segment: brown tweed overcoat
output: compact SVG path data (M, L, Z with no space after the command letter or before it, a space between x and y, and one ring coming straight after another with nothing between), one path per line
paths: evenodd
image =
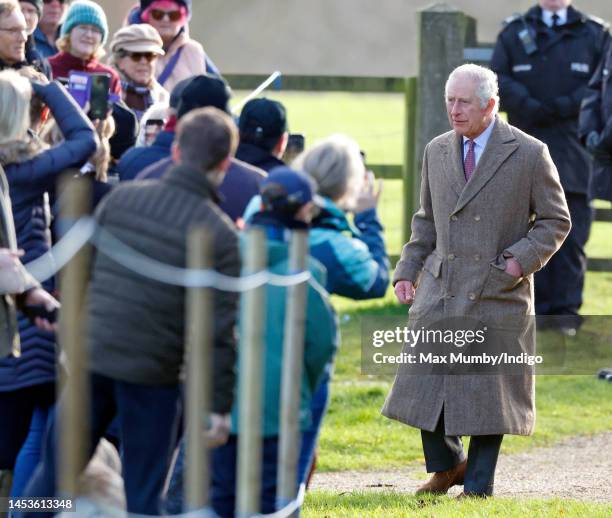
M424 317L490 317L499 321L513 317L533 314L533 273L542 268L561 245L570 229L569 213L556 169L545 144L498 118L470 182L465 181L461 149L461 137L453 130L433 139L425 148L419 211L413 216L411 239L404 247L395 271L394 281L409 280L417 285L414 303L410 309L410 319ZM449 435L532 434L535 422L535 402L534 379L531 374L465 375L405 375L401 366L382 411L385 416L418 428L433 431L444 407L445 433ZM521 265L524 277L516 278L504 272L505 265L504 252L511 253ZM532 333L528 340L536 340Z

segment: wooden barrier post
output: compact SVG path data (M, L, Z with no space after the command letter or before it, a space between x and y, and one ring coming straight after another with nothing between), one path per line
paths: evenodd
M212 289L204 287L194 287L187 290L186 312L187 346L186 356L187 384L185 425L186 435L186 473L185 496L186 510L191 511L203 508L209 504L208 492L209 484L209 467L208 450L204 436L204 427L210 411L213 370L212 365L213 314ZM210 248L210 240L205 228L197 227L190 231L188 245L188 268L194 270L204 270L212 267Z
M417 12L418 41L417 45L418 61L418 96L419 104L416 140L416 171L420 173L421 169L423 152L427 143L436 136L449 131L450 127L444 101L446 80L453 69L464 63L464 48L466 43L474 44L475 26L471 19L458 9L441 2Z
M89 395L90 391L86 360L86 347L85 342L86 318L85 296L89 275L90 249L86 244L66 265L60 273L61 303L59 330L59 342L66 356L68 373L64 380L62 410L59 416L59 425L57 429L60 455L58 460L57 469L58 490L60 495L75 497L78 493L78 478L87 461L89 446ZM64 228L89 213L91 206L91 187L89 182L70 177L61 180L61 219L64 223Z
M241 305L242 334L240 344L239 417L237 495L236 504L238 517L244 517L259 513L260 509L262 446L263 380L263 368L264 346L263 341L265 313L265 285L245 292ZM244 270L247 275L264 270L267 264L266 236L262 229L252 228L247 232L246 257Z
M288 287L284 332L280 419L277 501L279 507L284 506L296 497L297 481L297 471L300 448L300 438L299 417L301 390L303 373L304 339L308 282ZM290 273L294 274L305 270L308 253L308 233L304 231L293 231L291 241L289 259Z

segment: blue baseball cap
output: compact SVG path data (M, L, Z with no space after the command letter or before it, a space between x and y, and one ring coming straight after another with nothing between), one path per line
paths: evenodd
M301 207L310 202L320 205L320 197L316 195L316 185L310 176L302 172L290 168L286 166L280 166L272 169L262 183L260 189L261 196L264 210L276 212L283 212L289 214L295 214Z

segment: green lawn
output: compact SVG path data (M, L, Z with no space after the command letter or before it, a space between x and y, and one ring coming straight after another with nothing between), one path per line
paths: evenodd
M331 492L315 491L307 494L305 509L303 515L306 518L323 516L327 518L352 518L357 517L380 518L394 517L417 518L463 518L472 517L487 518L491 517L516 518L548 518L552 516L560 518L577 518L581 517L598 518L606 518L612 515L612 505L585 503L562 499L546 500L521 500L502 498L489 499L485 501L477 499L469 499L458 502L447 497L419 499L403 494L390 492L384 493L352 493L336 494Z
M286 106L290 132L304 133L307 146L333 133L346 133L355 138L367 155L368 160L372 163L383 164L400 164L403 159L402 153L404 108L402 94L357 94L331 93L278 92L271 90L266 92L267 97L281 101ZM238 91L235 96L238 101L246 96L247 92Z

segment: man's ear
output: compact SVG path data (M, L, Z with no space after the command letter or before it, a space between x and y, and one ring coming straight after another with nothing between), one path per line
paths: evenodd
M288 132L284 132L279 139L272 151L272 154L280 159L284 155L288 142L289 134Z
M178 164L181 162L181 158L180 149L177 142L176 141L172 143L171 152L171 156L174 163Z
M488 103L487 106L487 115L493 112L494 109L496 105L496 101L494 98L490 98Z
M230 166L231 164L231 158L232 157L228 156L224 159L223 159L215 169L222 172L226 172Z

